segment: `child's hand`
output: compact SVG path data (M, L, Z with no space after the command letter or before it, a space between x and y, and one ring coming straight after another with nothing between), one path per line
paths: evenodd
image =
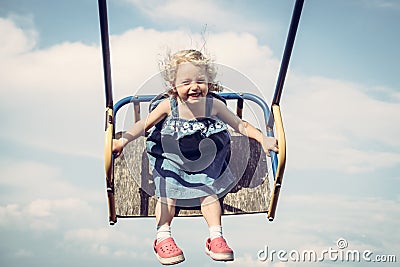
M120 156L122 152L124 147L123 138L119 139L113 139L113 150L112 150L114 154L116 157Z
M276 138L272 137L270 137L263 135L263 137L262 146L267 156L270 157L270 155L269 151L273 151L277 153L279 152L278 145L278 141Z

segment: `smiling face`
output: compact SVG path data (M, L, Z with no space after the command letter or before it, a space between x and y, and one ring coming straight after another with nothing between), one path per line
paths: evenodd
M175 86L175 90L181 102L190 102L188 103L196 102L203 97L207 96L208 90L208 82L205 70L205 66L201 65L196 65L190 62L180 63L176 72Z

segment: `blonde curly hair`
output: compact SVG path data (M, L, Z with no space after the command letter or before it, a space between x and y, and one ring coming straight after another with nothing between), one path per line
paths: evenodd
M222 87L215 79L217 74L216 69L211 59L205 56L198 50L188 49L190 50L182 50L177 52L173 54L169 54L164 60L160 62L160 69L164 79L168 88L167 93L171 95L174 94L176 75L179 64L186 63L191 63L198 66L204 66L208 82L208 87L209 91L214 91L218 92L222 91Z

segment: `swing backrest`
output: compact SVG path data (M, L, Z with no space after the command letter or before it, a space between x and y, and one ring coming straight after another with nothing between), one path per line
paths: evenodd
M241 135L238 133L231 131L231 157L229 167L235 178L235 183L229 193L220 197L220 202L224 215L256 213L267 213L270 199L270 184L268 173L267 158L262 148L258 142ZM154 185L148 159L146 152L146 141L145 137L140 137L127 145L122 155L114 160L114 187L115 209L116 217L153 217L156 201L154 194ZM189 204L184 201L177 201L176 216L197 216L201 215L200 209L199 205L191 203ZM153 97L149 96L139 97L141 96L123 100L116 104L115 113L121 107L130 102L134 104L135 120L138 120L140 115L140 103L149 101ZM224 101L228 99L237 99L237 115L242 117L243 101L243 96L235 93L224 93L216 96ZM264 113L264 118L268 118L269 114L266 104L262 106ZM115 137L119 138L124 132L118 132ZM251 95L250 99L256 97L258 103L260 99L255 96ZM161 99L162 95L157 97Z

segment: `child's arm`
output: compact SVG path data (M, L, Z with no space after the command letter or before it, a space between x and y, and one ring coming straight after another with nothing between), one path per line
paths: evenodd
M273 151L278 153L278 149L277 138L269 137L265 135L259 130L249 123L242 120L228 109L226 105L220 101L213 101L213 109L215 109L217 116L226 123L230 125L234 130L244 135L254 139L259 142L262 146L267 155L269 156L269 151Z
M170 110L170 102L168 98L159 104L154 110L149 113L147 117L143 119L136 122L132 127L132 128L125 132L123 136L119 139L113 139L113 152L117 157L121 154L124 147L130 142L141 136L144 136L146 131L148 130L167 116Z

